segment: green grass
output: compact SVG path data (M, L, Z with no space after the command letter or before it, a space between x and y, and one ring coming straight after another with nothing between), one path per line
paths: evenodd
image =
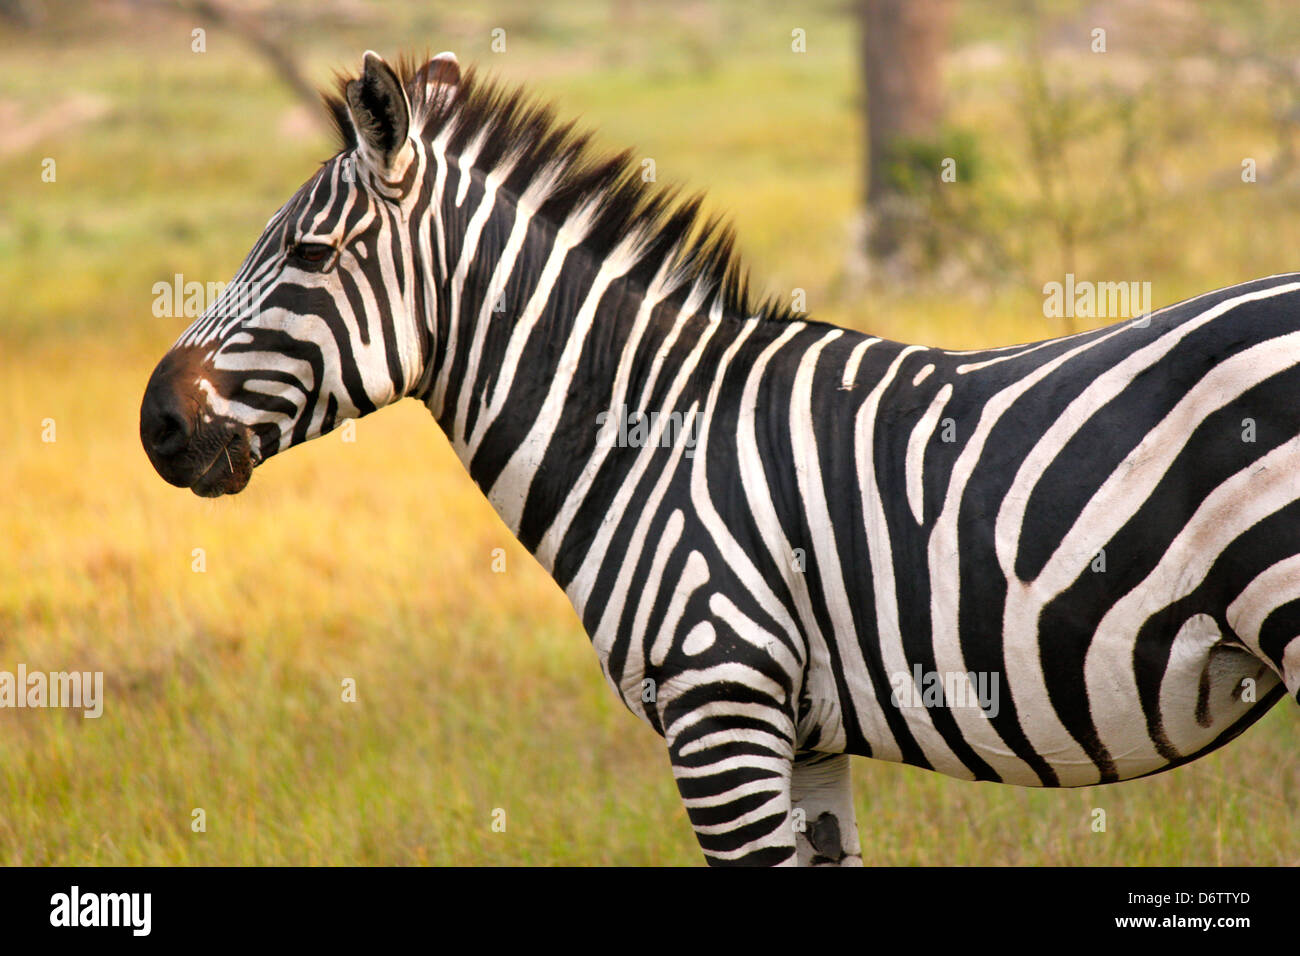
M190 54L188 21L74 23L54 16L45 36L9 37L0 100L35 118L82 94L103 97L107 111L0 158L0 481L0 669L103 669L108 700L98 721L51 711L0 711L0 864L530 863L699 864L659 739L616 701L565 598L492 514L424 410L409 402L359 423L355 444L333 436L268 462L242 496L210 503L162 484L136 439L138 404L150 369L186 322L151 315L152 285L177 273L202 280L229 278L267 218L332 148L323 131L294 132L296 103L234 39L212 30L207 54ZM731 213L759 286L782 296L804 287L813 315L905 340L968 348L1041 338L1058 331L1041 313L1040 282L1060 277L1050 245L1033 224L1007 223L1043 251L1031 284L971 291L856 296L841 275L861 160L852 28L829 3L793 19L778 6L578 4L544 8L521 2L485 8L382 6L366 21L295 38L315 78L356 62L362 49L453 49L554 99L562 115L582 115L605 143L655 158L659 179L709 190L710 208ZM1108 788L1041 792L955 781L912 768L858 760L855 770L860 827L869 862L887 864L1300 864L1300 834L1289 824L1299 790L1294 709L1285 703L1228 749L1170 774ZM1152 280L1158 305L1241 279L1295 268L1300 228L1293 191L1170 189L1140 228L1085 250L1078 273ZM1011 197L1027 195L1008 63L951 77L953 121L978 131L997 187ZM1268 111L1223 109L1189 94L1182 107L1205 124L1160 157L1160 173L1191 182L1269 146ZM994 42L1014 56L1017 24L975 3L956 31L961 43ZM1107 197L1101 157L1074 166L1078 196ZM808 29L809 53L789 53L790 27ZM490 53L489 29L506 27L509 53ZM40 182L40 159L57 159L57 183ZM1106 809L1107 831L1092 832L1093 808ZM40 441L45 418L56 420L57 442ZM207 832L191 831L193 809L206 811ZM192 571L193 548L205 549L206 572ZM496 547L507 552L506 572L491 570ZM347 678L356 680L357 702L340 699ZM506 811L506 832L491 829L495 809Z

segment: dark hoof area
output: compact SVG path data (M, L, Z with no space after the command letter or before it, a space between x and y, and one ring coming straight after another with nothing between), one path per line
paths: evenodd
M837 818L828 811L821 814L808 830L808 839L816 854L810 861L812 865L818 865L831 863L836 864L842 861L845 856L843 849L840 827Z

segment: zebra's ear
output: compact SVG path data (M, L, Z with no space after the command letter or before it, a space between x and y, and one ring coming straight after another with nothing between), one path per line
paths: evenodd
M408 140L411 112L405 91L396 73L378 54L368 50L364 56L362 76L347 83L345 93L353 126L356 130L361 158L387 179L403 170L411 150Z
M435 56L422 66L417 73L418 82L417 87L427 107L423 115L448 107L458 94L461 81L461 70L456 55L448 50Z

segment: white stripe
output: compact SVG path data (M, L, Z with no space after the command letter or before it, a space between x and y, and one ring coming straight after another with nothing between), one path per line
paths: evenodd
M796 479L809 527L814 530L811 541L817 572L844 668L846 681L852 689L864 684L870 699L875 700L870 678L864 664L841 566L834 529L829 515L813 418L812 387L818 361L825 346L840 336L841 330L832 330L816 342L802 358L796 371L792 388L789 417L791 448ZM846 745L842 710L829 648L812 611L804 574L796 574L791 589L798 603L808 605L810 623L804 625L809 641L808 683L803 694L817 702L831 702L839 719L835 726L820 728L826 732L819 745L829 750L840 750Z
M482 351L498 299L503 296L537 209L550 194L555 182L555 173L560 167L553 163L539 175L535 176L513 207L514 220L511 232L502 253L495 266L475 324L465 371L462 377L456 417L452 430L453 445L464 460L467 451L465 430L474 386L478 378ZM450 367L453 360L449 357L447 361Z
M936 670L940 674L968 674L961 646L958 613L961 569L957 519L963 497L992 431L1016 400L1062 365L1126 329L1118 327L1060 354L994 396L983 408L973 435L966 443L953 468L943 506L929 539L927 554L930 577L932 635ZM1006 782L1032 786L1042 784L1036 772L1007 746L988 718L976 708L952 708L950 712L968 743ZM1022 673L1038 667L1036 639L1030 645L1004 643L1004 656L1027 655L1031 658L1020 666L1009 660L1004 692L1013 694L1022 726L1025 721L1023 702L1041 701L1034 714L1051 710L1046 694L1023 688L1010 675L1011 670ZM1068 734L1056 738L1053 747L1036 746L1054 768L1076 765L1096 768Z
M530 299L513 328L485 412L479 415L466 447L464 462L468 465L491 426L498 418L507 400L519 367L527 341L545 309L555 284L559 278L569 252L583 241L594 222L594 217L598 207L595 202L587 202L571 214L557 233L546 264ZM442 377L450 373L449 361Z
M649 650L651 664L657 668L662 666L671 648L687 603L692 595L709 580L709 568L701 552L691 551L672 595L663 620L657 628L654 640ZM646 590L638 610L638 619L644 609L646 617L659 594L659 581L647 581ZM634 634L633 640L644 639L645 618L638 620L640 635ZM700 672L692 670L692 675Z
M469 188L475 171L474 166L492 128L492 124L487 122L476 134L460 155L457 162L460 177L458 182L455 203L457 209L463 205L467 197Z
M1258 657L1276 670L1276 666L1263 652L1259 642L1260 631L1268 616L1276 609L1300 597L1300 555L1293 555L1274 564L1254 578L1229 605L1225 614L1228 625L1240 640Z
M877 639L884 670L891 682L897 674L911 674L901 634L892 542L875 470L874 439L878 410L884 394L897 375L907 356L920 347L910 346L900 351L859 409L854 427L855 459L869 559L878 632ZM899 761L902 754L884 715L856 640L851 647L840 642L850 691L857 691L854 701L863 730L873 748L873 756ZM950 775L970 780L974 774L959 760L933 725L926 708L905 708L900 711L907 720L909 729L931 766Z
M626 342L623 346L610 400L610 415L621 415L624 410L643 410L658 383L664 359L675 343L686 321L692 317L698 305L688 301L679 312L666 338L655 356L638 401L630 406L626 399L633 369L652 314L669 292L666 282L669 269L665 261L643 295ZM612 443L597 443L534 552L536 559L547 569L553 568L556 555L573 520L584 503L596 477L612 449ZM671 413L679 391L674 388L665 399L661 413ZM657 444L660 438L657 433L652 443ZM665 420L665 414L660 414L660 421Z
M437 381L433 398L433 406L440 414L443 410L450 372L454 362L460 321L460 302L469 270L479 253L478 247L484 227L494 211L496 194L508 172L501 173L495 169L485 177L484 194L468 224L460 257L454 274L449 284L448 297L448 333L444 351L445 358L443 370ZM460 188L465 188L469 178L463 175Z
M620 557L624 567L636 568L645 547L650 524L657 513L669 485L675 474L685 445L678 443L672 449L663 471L654 486L634 528L626 549ZM618 627L632 582L630 573L624 573L619 576L594 632L589 632L607 678L611 680L608 670L608 657L617 636ZM585 589L584 603L580 606L570 593L570 598L581 615L594 580L596 569L586 572L580 571L570 586L570 591ZM596 536L612 535L626 507L626 501L622 508L611 509L610 519L603 523ZM625 484L619 495L631 496L629 485ZM622 687L615 687L622 694Z
M623 686L639 684L645 672L645 653L644 640L650 615L661 594L663 572L668 561L680 540L684 524L683 512L677 508L668 518L656 548L655 554L637 606L623 670ZM690 577L690 592L708 579L708 569L701 559L694 568L695 574L682 574L683 579ZM669 643L677 622L665 620L658 623L656 643L666 632ZM680 593L680 588L684 582L679 581L678 589L674 589L674 602ZM658 667L663 659L662 653L653 663ZM676 616L680 617L681 607L676 609ZM631 574L630 566L625 573ZM688 570L692 570L688 559ZM692 558L698 554L692 551ZM672 618L671 612L665 618Z
M570 396L570 387L579 365L599 305L610 285L636 266L643 242L643 234L626 235L612 251L605 256L585 300L576 315L557 364L550 372L550 385L540 408L527 434L513 452L490 489L487 496L507 526L517 534L530 489L561 419L564 408Z
M918 525L923 524L923 479L924 459L943 411L953 392L952 383L946 383L936 394L927 410L918 421L910 434L905 457L906 495L909 506Z
M882 341L880 338L873 337L858 342L851 351L843 372L840 387L846 390L850 389L855 385L859 367L864 354L869 347Z
M709 611L726 625L742 640L768 653L783 671L790 674L797 674L803 669L803 661L795 657L783 641L746 615L722 592L710 594Z
M614 534L634 495L646 470L657 456L664 422L661 417L658 430L644 446L638 450L636 459L624 478L621 485L595 534L579 569L566 589L568 595L580 617L585 615L586 606ZM673 382L666 405L675 405L678 396L697 365L699 358L718 327L717 323L711 323L705 327L695 345L678 370ZM662 496L661 488L671 477L671 471L668 467L655 484L655 494ZM669 462L676 462L685 449L684 443L676 442ZM699 405L692 403L690 413L694 415ZM697 445L696 456L697 461L701 450ZM631 555L624 555L623 561L630 559Z
M746 321L726 350L715 370L704 412L691 473L691 497L697 516L721 553L727 555L730 571L760 607L785 633L788 645L806 653L798 626L748 557L716 510L708 490L707 464L709 444L712 439L712 417L718 401L722 383L736 353L758 323ZM803 661L799 661L799 669L790 672L796 692L800 689ZM715 303L712 319L716 322L721 319L721 303ZM725 435L718 439L726 448L730 443ZM744 635L747 640L759 639Z

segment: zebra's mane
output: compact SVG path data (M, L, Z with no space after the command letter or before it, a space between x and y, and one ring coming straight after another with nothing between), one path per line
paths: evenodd
M749 275L738 254L733 224L717 215L702 215L703 192L684 197L680 188L644 182L631 149L613 155L601 154L591 143L592 134L558 121L550 104L541 102L523 88L480 76L472 65L463 73L455 97L444 96L445 87L430 78L416 59L404 56L395 67L412 107L412 130L427 144L449 130L448 151L458 155L479 137L483 138L473 165L484 172L509 164L512 168L502 186L518 196L540 175L554 180L537 212L559 224L578 208L590 205L596 209L584 245L599 257L629 242L638 260L634 273L648 279L666 265L671 290L688 289L708 306L718 302L731 315L786 322L800 317L771 295L756 302L749 289ZM336 129L340 153L358 145L343 91L352 75L336 74L338 93L321 93Z

